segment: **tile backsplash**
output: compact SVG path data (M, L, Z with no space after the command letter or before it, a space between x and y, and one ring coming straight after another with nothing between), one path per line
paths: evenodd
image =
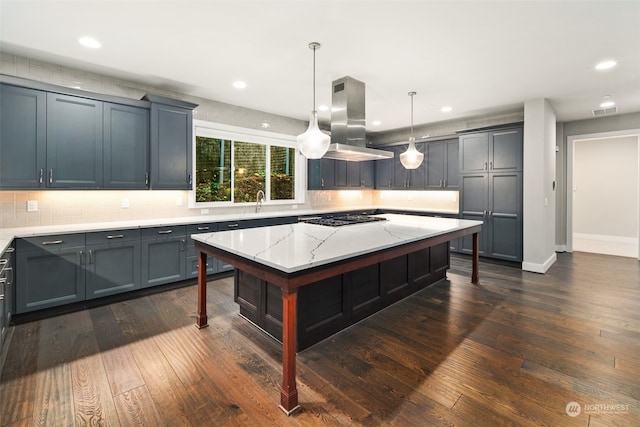
M161 218L197 217L204 214L201 207L189 207L189 191L149 190L132 191L128 190L63 191L49 190L47 191L0 191L0 228L7 228L138 220ZM376 207L458 211L458 193L449 191L395 191L349 190L347 191L308 191L305 203L293 205L289 204L266 205L262 206L262 212L293 212L311 209L319 209ZM221 215L251 213L255 210L254 204L240 204L242 205L207 208L207 215ZM37 211L28 211L28 201L37 201Z

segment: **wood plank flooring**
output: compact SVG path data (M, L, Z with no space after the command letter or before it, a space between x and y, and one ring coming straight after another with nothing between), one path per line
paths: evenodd
M349 426L505 426L639 426L640 418L640 263L634 259L578 253L558 255L558 261L546 275L531 274L505 265L480 261L480 286L470 285L471 258L453 255L448 278L298 354L298 386L302 411L288 418L278 408L281 377L281 347L238 315L238 308L232 299L232 277L208 283L209 328L196 329L196 285L190 286L16 326L0 381L0 426ZM578 402L581 411L574 418L565 412L568 402Z

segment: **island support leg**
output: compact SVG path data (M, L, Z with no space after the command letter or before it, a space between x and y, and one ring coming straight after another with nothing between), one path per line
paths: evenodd
M479 254L479 244L478 233L473 233L472 238L472 275L471 282L474 284L478 284L479 280L478 274Z
M208 322L206 306L206 297L207 275L207 254L200 251L198 263L198 310L196 327L200 329L208 326Z
M288 416L300 409L298 402L298 394L296 384L296 330L297 308L297 289L290 290L282 289L283 315L283 382L281 392L281 402L280 407Z

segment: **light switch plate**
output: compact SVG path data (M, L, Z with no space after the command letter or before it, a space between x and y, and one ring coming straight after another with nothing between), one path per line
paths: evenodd
M28 200L27 203L27 211L30 212L34 212L38 211L38 201L36 200Z

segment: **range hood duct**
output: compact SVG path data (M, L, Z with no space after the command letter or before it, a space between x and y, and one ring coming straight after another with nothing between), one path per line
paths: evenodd
M393 158L393 152L370 148L366 147L365 89L365 84L349 76L346 76L332 82L331 143L328 150L323 158L352 161L362 161L386 159Z

